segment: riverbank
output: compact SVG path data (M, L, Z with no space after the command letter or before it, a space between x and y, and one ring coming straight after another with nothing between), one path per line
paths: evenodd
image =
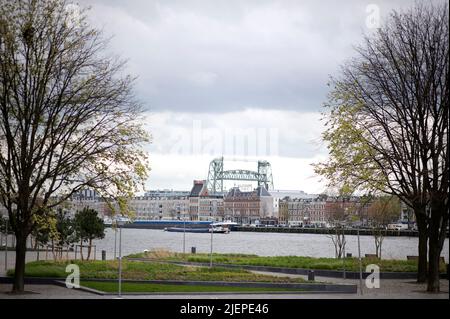
M251 232L281 233L320 234L324 234L328 235L335 234L336 231L332 228L314 228L292 227L251 227L237 226L233 229L234 231ZM413 230L384 230L384 237L418 237L418 232ZM344 230L344 235L358 235L358 231L360 236L373 236L373 230L369 229L362 229L348 228ZM447 232L447 238L449 238L449 232Z

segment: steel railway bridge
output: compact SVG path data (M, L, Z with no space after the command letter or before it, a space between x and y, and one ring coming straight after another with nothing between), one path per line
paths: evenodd
M210 162L207 181L207 188L211 194L224 193L224 181L248 181L257 182L258 186L264 186L268 190L274 190L272 172L270 163L266 161L257 161L257 170L255 171L239 169L229 170L224 170L224 157L214 159Z

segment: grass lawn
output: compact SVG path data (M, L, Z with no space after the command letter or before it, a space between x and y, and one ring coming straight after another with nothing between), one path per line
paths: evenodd
M184 285L162 284L136 283L122 283L122 292L137 292L135 293L144 292L265 292L304 291L300 289L284 288L271 288L237 287L218 286ZM106 282L82 281L81 286L90 288L105 292L113 293L118 292L118 282Z
M150 263L146 262L130 261L123 260L122 265L122 278L132 280L174 280L197 281L228 281L281 282L306 282L301 278L293 278L272 276L257 274L241 269L233 269L217 267L205 267L183 266L171 264L154 262ZM81 279L85 278L94 279L118 279L118 261L85 261L75 260L73 261L39 261L31 262L26 264L25 273L26 277L46 277L67 278L66 267L70 263L77 264L80 268L80 275ZM7 275L12 276L14 271L10 270Z
M294 256L285 256L267 257L254 255L240 254L213 254L213 263L260 266L264 266L279 267L330 270L342 270L344 266L347 271L359 271L359 263L358 258L345 258L345 260L333 258L321 258ZM145 258L157 260L198 262L208 263L210 259L210 254L186 254L163 251L151 251L144 253L129 255L128 258ZM382 272L417 272L417 260L390 260L384 259L362 258L363 269L369 264L377 264ZM441 262L441 271L446 272L445 264Z

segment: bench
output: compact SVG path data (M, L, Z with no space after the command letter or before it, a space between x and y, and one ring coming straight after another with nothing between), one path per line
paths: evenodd
M378 256L375 254L365 254L365 258L372 259L378 259Z

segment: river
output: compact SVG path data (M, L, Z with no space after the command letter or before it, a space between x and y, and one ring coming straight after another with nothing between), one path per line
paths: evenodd
M237 253L254 254L262 256L289 256L334 257L334 246L328 235L316 234L240 232L235 231L228 234L213 234L213 251L219 253ZM127 229L122 229L122 256L146 250L167 250L177 252L183 252L183 233L169 232L151 229ZM406 255L417 255L418 237L385 237L382 247L382 259L406 259ZM196 247L197 253L210 253L211 235L207 233L186 233L185 242L186 252L190 252L192 247ZM107 227L105 239L95 241L98 257L101 250L106 250L108 259L114 258L114 249L115 235L113 229ZM370 236L360 236L361 254L375 254L374 238ZM358 255L358 245L357 236L347 235L346 253L351 253L354 257ZM449 262L449 240L446 238L441 255ZM119 232L117 232L117 248L119 241ZM116 253L118 254L118 247Z

